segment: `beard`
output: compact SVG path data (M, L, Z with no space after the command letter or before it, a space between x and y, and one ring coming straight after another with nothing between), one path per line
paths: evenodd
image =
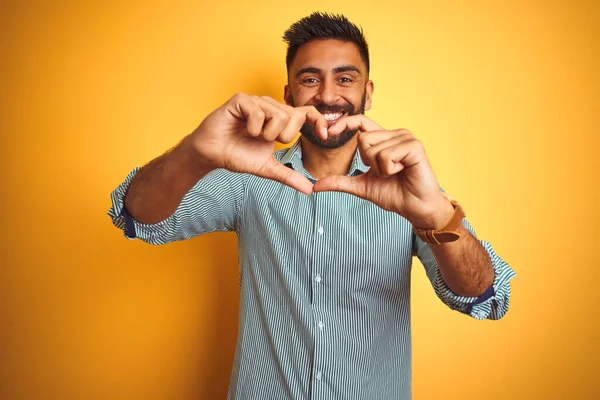
M355 136L358 130L345 130L338 135L331 136L324 140L317 135L314 124L308 123L304 123L300 130L303 137L316 146L325 149L335 149L343 146ZM366 90L362 97L360 105L356 108L353 104L349 103L342 105L327 105L322 103L314 104L314 106L321 114L328 113L334 113L343 112L345 116L360 114L364 113L366 94ZM292 96L291 101L292 106L296 106Z

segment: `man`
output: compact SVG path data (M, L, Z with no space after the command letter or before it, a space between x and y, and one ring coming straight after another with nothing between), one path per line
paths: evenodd
M293 24L286 33L288 82L284 92L286 105L269 98L237 94L203 120L197 129L172 150L132 173L112 194L113 205L109 214L130 239L136 237L153 244L161 244L213 231L237 231L241 277L240 324L229 399L407 399L411 397L410 280L412 255L419 256L438 296L450 307L479 319L499 319L506 313L510 294L509 280L516 274L498 257L488 243L476 240L459 204L441 191L421 143L407 130L385 130L363 114L371 105L374 85L369 79L369 51L361 30L342 16L315 13ZM273 153L275 141L289 143L300 130L302 138L289 149Z

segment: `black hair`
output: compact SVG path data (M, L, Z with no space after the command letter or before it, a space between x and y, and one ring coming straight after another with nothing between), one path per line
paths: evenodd
M286 57L286 65L288 71L299 48L303 45L314 40L327 39L336 39L341 41L354 43L358 48L360 54L367 67L367 74L370 69L368 46L362 29L348 20L345 16L318 12L315 12L310 15L301 19L290 26L284 33L283 39L288 45Z

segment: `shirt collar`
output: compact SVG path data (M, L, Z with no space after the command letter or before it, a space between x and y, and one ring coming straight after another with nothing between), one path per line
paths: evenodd
M302 155L302 151L300 141L300 139L298 139L293 146L288 149L285 152L280 161L283 164L297 171L303 171Z
M281 163L297 171L301 172L305 171L302 160L302 152L301 141L299 138L284 154L281 159ZM357 148L347 176L354 176L359 175L368 171L369 167L364 164Z

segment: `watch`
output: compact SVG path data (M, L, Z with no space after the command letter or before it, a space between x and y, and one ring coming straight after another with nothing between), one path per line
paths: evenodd
M431 244L439 244L458 240L461 236L459 229L462 224L462 219L466 216L462 208L457 201L444 193L441 194L451 203L454 208L454 213L450 219L443 228L437 230L431 229L425 229L417 228L413 226L413 230L418 237L426 243Z

